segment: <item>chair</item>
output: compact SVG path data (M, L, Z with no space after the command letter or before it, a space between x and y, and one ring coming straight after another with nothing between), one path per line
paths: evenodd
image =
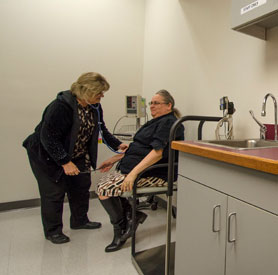
M131 191L124 192L121 197L123 197L127 198L131 200L132 208L132 232L131 249L132 259L135 259L136 255L136 232L135 228L136 224L136 211L140 209L142 209L138 203L137 199L140 197L150 197L162 194L166 194L168 189L168 186L156 187L143 187L137 188L137 182L141 179L145 172L150 171L157 168L163 168L168 169L168 163L163 163L165 164L156 164L151 166L147 168L138 175L135 181L133 186L133 190ZM173 191L177 191L177 186L176 181L173 186ZM175 217L175 211L173 208L172 213L173 217ZM178 162L173 165L178 166ZM135 263L135 260L132 261Z
M136 197L147 197L145 201L141 201L140 203L139 199L136 200L137 206L137 210L140 210L149 209L149 208L154 211L157 210L158 204L158 202L155 197L156 193L152 193L152 189L151 191L146 188L143 189L145 190L140 191L136 194L140 195ZM202 140L202 129L204 124L206 120L200 120L198 127L198 140ZM176 209L174 206L172 209L172 215L175 219L176 217ZM141 175L146 171L144 171L137 177L139 177L138 181L141 177ZM124 194L124 197L129 195L127 192L125 196ZM167 168L168 170L168 165L166 165ZM130 195L131 197L131 193L130 191ZM155 189L153 190L154 191L157 189ZM166 190L165 193L166 195ZM141 194L142 192L142 196Z
M221 117L193 116L185 116L176 121L176 123L171 127L169 142L169 159L167 164L156 164L146 169L137 176L132 191L126 192L121 196L126 197L132 197L132 238L131 253L133 263L138 272L145 275L148 274L152 275L173 274L174 266L174 259L169 256L174 255L175 249L175 243L171 243L171 212L173 215L172 198L173 191L177 191L177 185L174 181L174 169L177 165L175 161L175 150L171 149L171 142L175 140L176 130L181 124L183 122L191 120L192 121L199 121L198 134L198 140L202 140L202 128L205 121L212 121L216 122L223 118ZM159 194L167 194L167 210L166 233L166 245L164 245L136 253L135 245L136 241L136 234L135 230L136 222L137 198L140 196L145 196L156 195ZM143 174L148 171L159 167L164 167L168 169L168 186L160 187L153 187L137 188L137 183Z

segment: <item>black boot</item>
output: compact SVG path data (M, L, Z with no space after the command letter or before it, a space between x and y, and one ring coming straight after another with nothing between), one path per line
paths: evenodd
M114 231L114 236L112 241L109 245L105 247L105 252L113 252L118 250L123 246L126 241L122 239L123 234L125 231L126 230L122 228L122 223L118 223L120 224L115 224L113 225ZM124 228L126 227L126 224L124 222Z
M120 197L119 197L121 201L123 209L123 212L126 218L127 222L130 220L131 220L132 216L132 208L128 200L128 199Z
M99 200L108 214L110 218L110 221L113 226L114 230L114 234L113 241L105 248L105 252L111 252L119 250L124 244L126 240L121 240L121 238L125 231L126 227L126 219L123 212L123 208L119 197L113 197L103 200Z
M125 242L126 240L132 236L132 219L131 219L127 221L127 227L125 232L122 236L120 240ZM147 213L146 215L145 213L140 211L136 211L136 215L135 230L136 231L139 224L143 224L147 217Z

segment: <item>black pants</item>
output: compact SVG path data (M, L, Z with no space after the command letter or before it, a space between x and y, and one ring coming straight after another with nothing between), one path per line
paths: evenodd
M89 221L87 215L89 207L89 191L91 184L91 177L90 173L83 173L76 176L69 176L63 175L58 183L49 178L37 163L36 161L29 157L30 165L38 183L41 200L41 214L44 231L45 236L61 233L63 225L62 220L64 198L66 193L68 198L71 213L70 222L71 227L77 226L85 224ZM81 171L83 164L77 165Z

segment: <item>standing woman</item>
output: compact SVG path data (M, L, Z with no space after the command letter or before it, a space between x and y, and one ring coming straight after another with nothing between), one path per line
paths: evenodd
M110 88L109 84L103 76L94 72L90 72L81 75L76 82L73 83L70 90L58 93L57 98L48 105L43 113L42 120L35 129L34 133L27 137L23 144L27 151L32 171L38 183L41 200L41 213L43 226L45 237L53 243L58 244L65 243L70 241L69 237L62 233L63 224L62 221L63 205L65 194L67 193L71 214L70 219L70 227L73 229L95 229L101 227L101 223L89 221L87 214L89 206L89 191L91 184L91 167L96 168L99 128L100 126L104 138L109 145L115 150L119 149L124 150L129 146L123 144L108 131L103 120L103 112L100 103L101 98L104 97L104 92Z

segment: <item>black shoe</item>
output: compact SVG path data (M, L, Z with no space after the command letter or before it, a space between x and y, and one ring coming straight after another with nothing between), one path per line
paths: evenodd
M51 241L51 242L55 244L59 244L66 243L70 241L70 238L62 233L57 233L59 234L49 235L51 236L46 236L46 239Z
M101 227L101 223L97 222L89 222L91 221L87 222L86 224L77 226L71 226L71 229L77 230L78 229L97 229Z
M147 217L147 213L146 215L145 213L140 211L136 211L136 216L135 231L136 231L139 224L143 224ZM125 241L132 236L132 219L130 219L129 221L128 219L127 227L125 232L121 237L121 241Z
M113 252L119 250L123 246L126 241L127 240L121 240L122 235L116 236L118 235L114 235L114 237L112 243L108 245L105 249L105 252L110 253L108 252Z

